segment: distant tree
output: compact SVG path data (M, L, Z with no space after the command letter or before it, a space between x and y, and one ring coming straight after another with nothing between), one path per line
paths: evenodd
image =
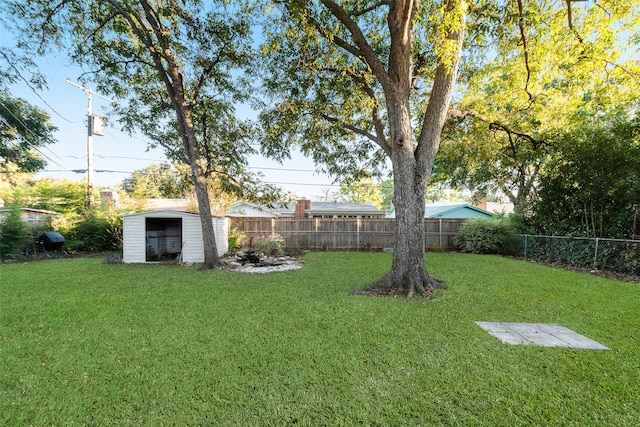
M83 210L86 203L86 184L65 179L43 178L37 180L32 178L23 181L5 193L7 201L27 207L54 211L62 213L77 213Z
M322 188L321 191L320 195L316 196L317 201L322 201L326 202L331 201L336 201L340 200L342 196L341 197L340 191L335 191L334 189L330 188Z
M55 142L54 133L57 129L50 121L49 115L21 99L12 97L8 93L0 91L0 179L4 180L8 179L10 175L21 172L36 172L46 167L46 162L41 152L42 148Z
M382 181L380 187L380 191L383 199L382 204L382 210L390 210L393 200L394 187L394 183L393 179L386 179Z
M152 165L142 169L134 171L130 178L125 178L122 182L122 189L128 196L139 199L158 198L179 198L184 196L188 183L184 181L182 174L174 167L169 162L156 165Z
M340 193L344 201L351 202L366 202L371 203L380 209L382 207L384 200L381 192L380 185L374 183L371 178L363 178L357 181L344 183L340 186Z

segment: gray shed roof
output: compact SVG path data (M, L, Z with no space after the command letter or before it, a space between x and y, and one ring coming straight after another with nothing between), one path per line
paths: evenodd
M384 212L380 211L374 204L365 202L316 202L314 200L311 204L311 208L306 210L309 213L314 215L325 214L329 214L344 215L348 214L353 215L357 214L376 215L384 215Z

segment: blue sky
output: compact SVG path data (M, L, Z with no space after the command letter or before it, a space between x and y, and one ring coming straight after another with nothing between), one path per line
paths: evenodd
M82 70L66 60L62 53L35 59L40 69L47 78L49 88L36 93L24 82L9 87L11 95L25 100L49 114L52 122L58 129L55 135L57 142L44 148L42 152L47 158L48 165L45 171L39 173L36 177L51 177L82 181L87 179L87 125L86 118L88 97L85 91L66 83L66 79L77 82ZM92 138L93 154L93 185L112 188L135 171L167 160L161 149L148 150L147 140L141 135L129 135L120 131L116 125L107 125L104 136L96 136ZM258 155L249 158L249 166L253 172L264 173L264 181L276 184L300 197L315 198L328 190L332 192L340 190L337 186L332 186L333 178L316 172L312 161L295 152L292 159L282 165ZM105 115L110 103L94 95L92 100L92 112L96 115ZM14 44L13 37L0 26L0 49L10 47ZM255 117L256 113L245 108L237 113L243 117Z

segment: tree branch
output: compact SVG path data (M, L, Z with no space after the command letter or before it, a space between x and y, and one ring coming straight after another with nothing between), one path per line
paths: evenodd
M380 81L383 86L390 85L391 81L386 69L375 53L373 49L369 44L357 23L353 20L343 8L332 0L321 0L321 3L329 10L331 14L341 22L349 32L359 52L373 72Z
M530 102L529 107L534 102L534 98L529 89L529 84L531 76L531 72L529 62L529 53L527 39L525 33L524 22L523 7L522 0L517 0L519 16L518 17L518 25L523 46L524 60L525 60L526 78L525 85L524 89L528 96ZM566 0L569 2L572 0Z
M392 1L388 0L382 0L378 2L369 7L359 10L354 10L349 13L349 16L354 17L358 17L378 8L382 6L390 6Z
M318 21L309 14L303 18L308 20L325 39L331 43L341 48L349 53L355 57L366 65L367 65L362 52L355 46L347 42L347 41L325 29Z
M348 130L365 137L383 148L386 144L378 139L376 135L352 125L343 122L339 119L328 115L324 113L320 113L321 117L325 120L331 123L336 124L341 127Z
M500 130L506 133L511 141L513 135L523 139L531 143L532 147L536 150L547 143L543 140L538 140L531 136L531 135L520 132L515 131L507 126L503 124L493 122L489 124L489 130L495 131L496 130Z
M575 28L573 27L572 16L572 12L571 3L576 2L584 2L589 0L565 0L566 5L567 9L567 13L568 25L570 29L578 39L581 44L584 42L582 38Z
M417 159L429 159L423 164L432 164L439 147L440 137L448 112L449 105L453 92L453 88L457 78L458 68L464 35L464 28L467 16L462 12L458 23L459 27L454 29L446 35L446 39L455 44L455 50L452 54L452 60L450 64L443 58L439 58L439 63L436 70L433 86L422 122L422 127L418 140L418 145L415 155ZM463 7L464 1L448 0L446 7L446 12L452 12L456 6Z
M536 139L530 135L522 132L515 131L508 126L504 124L493 121L488 118L483 116L474 110L463 110L452 108L448 111L447 117L457 119L461 122L469 117L473 117L483 122L488 124L488 129L494 131L498 130L506 133L510 139L514 136L521 138L531 143L532 147L536 150L542 146L547 144L546 141Z
M337 73L342 72L346 73L351 79L362 87L365 92L374 103L372 110L372 119L376 132L376 136L377 140L384 143L382 148L386 151L389 144L386 138L384 128L380 114L380 106L378 96L374 90L366 81L365 77L357 74L349 70L341 70L334 68L326 67L324 70Z

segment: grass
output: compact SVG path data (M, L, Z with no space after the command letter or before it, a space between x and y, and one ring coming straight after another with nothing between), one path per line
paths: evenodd
M347 296L350 290L364 287L389 270L390 255L375 253L308 253L303 270L262 275L249 275L219 271L198 272L190 268L166 265L106 265L98 259L68 259L0 266L0 425L9 425L407 425L512 426L519 425L640 426L640 286L498 257L455 254L429 254L426 259L431 273L450 286L430 301ZM555 322L608 346L612 351L593 351L504 345L481 329L473 321Z

